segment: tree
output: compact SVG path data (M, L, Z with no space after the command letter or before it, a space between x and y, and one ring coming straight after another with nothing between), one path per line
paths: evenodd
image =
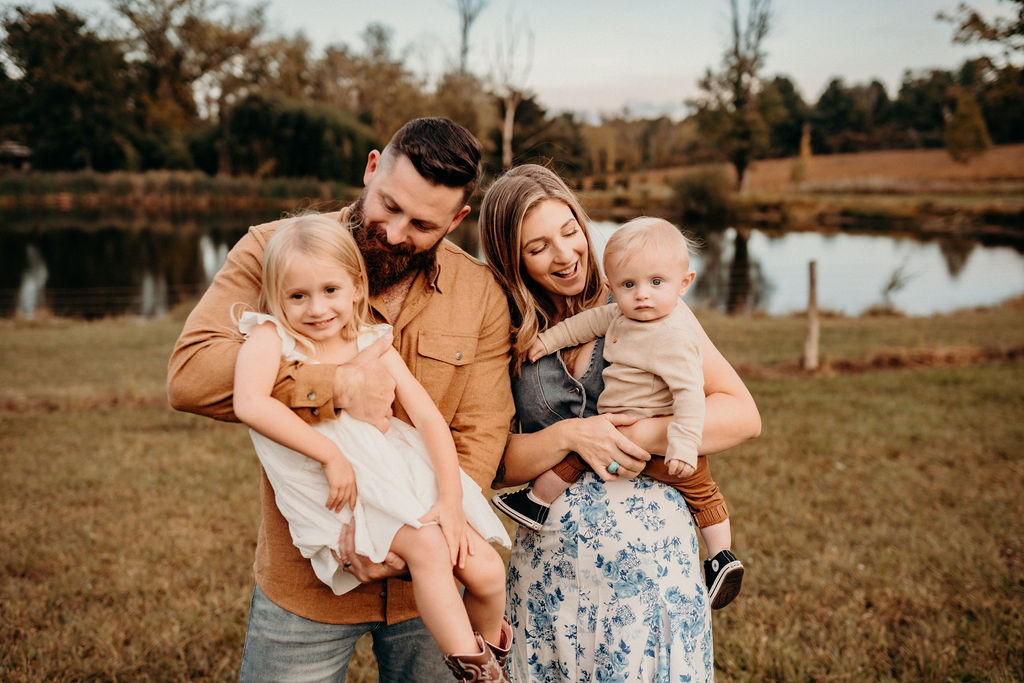
M357 186L361 181L367 155L376 145L370 130L351 114L321 103L302 102L278 96L252 95L241 101L228 112L230 137L224 141L223 148L230 157L230 164L237 172L258 176L305 176L336 180Z
M487 92L481 79L469 72L450 71L442 75L434 90L432 111L435 115L447 117L469 129L480 141L487 141L491 131L499 127L498 115L493 108L493 97Z
M955 104L956 81L952 73L948 71L934 69L920 74L906 73L892 107L890 121L898 129L906 132L906 147L928 147L937 148L943 146L945 121L947 114L952 111Z
M1002 48L1004 57L1009 64L1012 54L1024 51L1024 0L1009 0L1010 6L1016 5L1016 17L998 17L987 19L966 3L961 2L953 13L939 12L935 18L952 23L956 26L953 41L960 44L970 44L975 42L992 43Z
M532 68L533 50L533 33L524 22L517 22L510 8L507 15L504 34L496 43L494 74L493 78L496 93L501 102L502 118L502 158L502 167L506 169L511 167L513 162L513 141L515 133L515 121L518 107L529 95L526 91L526 81ZM526 41L525 55L521 54L522 45L521 40L525 34Z
M987 150L993 145L976 99L971 93L964 92L958 97L955 111L946 123L945 132L947 149L951 157L956 161L965 163L975 156Z
M698 84L704 94L690 104L696 108L697 119L703 133L717 145L736 169L737 187L742 187L746 172L751 162L765 152L769 143L768 126L760 108L760 93L762 85L759 76L764 60L763 41L768 35L771 23L771 0L749 0L745 24L741 20L737 0L730 0L732 18L730 43L723 57L722 71L715 73L708 69Z
M1024 142L1024 115L1021 105L1024 100L1024 69L1013 65L1007 65L993 72L991 80L985 81L978 96L988 130L995 144L1006 144Z
M230 0L112 0L113 9L128 21L131 28L129 38L140 55L142 64L147 74L146 92L144 98L146 128L163 133L181 132L193 123L198 114L193 87L204 77L214 82L205 83L206 87L215 87L218 74L232 59L247 49L262 31L264 20L264 4L241 12Z
M343 82L347 82L356 98L355 107L350 108L373 130L376 139L386 141L406 121L422 114L428 104L422 83L406 68L404 56L393 54L392 39L393 31L380 23L370 23L362 34L365 47L362 55L349 53L343 63L345 70L335 76Z
M488 158L488 165L498 165L502 168L509 168L504 159L511 159L510 164L533 162L544 164L555 162L566 175L581 175L585 164L585 147L579 125L570 113L550 118L545 108L530 94L518 101L512 138L514 144L510 151L502 143L505 139L502 129L494 129L491 139L494 148L502 149L501 158ZM494 98L499 115L503 113L504 100L501 98Z
M786 76L777 76L765 87L761 100L772 103L771 109L778 111L769 121L769 147L768 154L775 157L794 156L798 154L804 127L811 117L811 109L804 101L793 82Z
M3 99L11 104L12 114L25 142L34 149L33 165L43 169L68 169L89 168L109 170L129 166L134 157L131 128L135 74L118 42L100 38L86 27L86 21L66 8L56 7L52 13L34 12L21 6L6 16L3 23L5 34L0 44L5 58L19 72L4 85Z
M490 0L455 0L457 13L459 17L460 33L460 44L458 66L458 73L464 74L468 73L469 36L473 24L487 5Z

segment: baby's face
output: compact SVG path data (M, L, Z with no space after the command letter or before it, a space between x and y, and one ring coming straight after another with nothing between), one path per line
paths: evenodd
M675 254L666 251L640 254L608 264L608 284L623 315L636 321L654 321L669 315L674 309L680 297L696 276L692 271L688 272L688 264L681 263Z

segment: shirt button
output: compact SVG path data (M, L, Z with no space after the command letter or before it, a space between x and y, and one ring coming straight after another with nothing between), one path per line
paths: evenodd
M307 399L310 400L314 400L316 396L315 393L316 392L309 392L307 395Z
M311 411L311 412L313 416L317 416L319 415L319 411L318 408L313 408Z
M462 354L461 352L457 352L455 358L456 356L456 360L461 360L462 358Z
M613 336L612 341L612 343L617 343L617 336Z
M383 600L384 599L386 599L386 592L382 592L379 594L379 598Z

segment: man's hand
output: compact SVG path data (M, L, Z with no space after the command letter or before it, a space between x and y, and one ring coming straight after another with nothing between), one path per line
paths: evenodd
M378 428L382 433L387 431L392 413L391 407L395 398L395 380L380 358L392 348L393 335L386 334L361 351L352 361L339 365L335 374L334 393L334 404L337 409L344 410L356 419L370 424Z
M345 571L353 575L360 583L364 583L390 577L399 576L407 572L407 565L400 557L393 552L389 552L383 563L375 563L365 556L357 554L354 547L354 528L351 524L347 524L342 527L339 539L340 553L332 553Z

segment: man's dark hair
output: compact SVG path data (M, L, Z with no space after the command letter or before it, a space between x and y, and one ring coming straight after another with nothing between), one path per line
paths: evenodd
M384 151L384 156L400 154L408 158L420 175L432 183L454 188L464 188L463 202L467 202L475 190L482 172L481 151L479 142L466 128L446 118L430 117L411 120L395 133Z

